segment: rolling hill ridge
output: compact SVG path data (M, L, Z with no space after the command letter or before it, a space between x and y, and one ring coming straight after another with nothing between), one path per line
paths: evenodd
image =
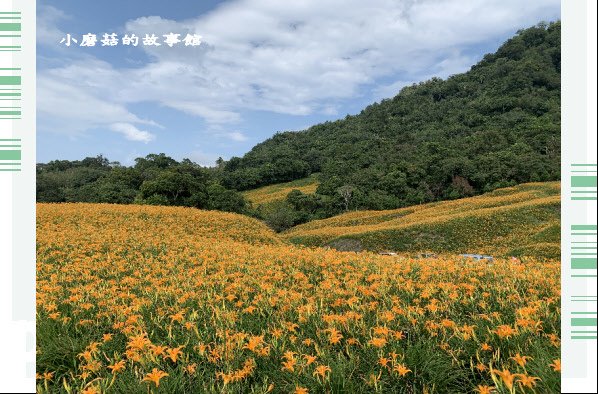
M430 251L441 253L482 253L500 256L532 256L542 258L558 259L560 255L560 182L555 182L525 184L501 189L479 196L451 201L437 202L393 210L377 211L356 211L322 220L318 220L297 226L282 233L282 237L293 243L311 246L327 246L341 250L364 250L405 252L412 253Z

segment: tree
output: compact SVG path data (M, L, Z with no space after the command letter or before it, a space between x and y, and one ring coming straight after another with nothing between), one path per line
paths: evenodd
M233 190L227 189L221 185L216 183L211 183L207 189L207 202L206 209L225 211L229 212L244 213L246 210L247 204L242 194L239 193Z
M288 204L284 201L278 201L271 204L266 209L259 213L259 214L270 228L277 232L281 232L299 223L298 222L298 213Z
M179 162L162 153L148 155L143 158L136 158L134 167L125 167L102 156L87 158L80 161L55 161L45 164L41 163L37 165L37 200L41 202L99 202L126 204L178 205L235 212L245 212L247 208L246 202L241 194L225 187L220 183L220 175L215 169L204 168L188 159Z
M42 202L63 202L66 200L64 192L64 177L60 173L52 172L46 173L38 173L36 185L36 200Z
M353 194L355 190L353 186L347 185L343 185L337 189L338 194L341 196L343 202L344 210L348 212L349 208Z
M143 200L148 199L153 196L159 196L164 197L164 201L168 201L168 205L177 205L194 206L198 208L202 208L206 206L206 201L207 197L205 189L205 185L200 182L189 173L173 171L163 171L153 180L144 181L140 188L140 195Z

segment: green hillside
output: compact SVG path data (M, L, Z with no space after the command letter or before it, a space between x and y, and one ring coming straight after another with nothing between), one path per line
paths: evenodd
M356 211L326 219L313 221L293 228L283 233L283 237L294 243L312 246L329 246L343 250L363 250L406 252L418 252L431 251L441 253L481 253L502 256L529 256L556 259L560 257L560 182L522 184L514 187L500 189L480 196L450 201L432 203L394 210L378 211Z
M242 158L234 157L224 164L221 180L224 186L238 190L246 190L303 178L318 171L321 184L310 202L315 213L311 217L331 216L347 209L391 209L429 202L470 196L521 183L560 180L560 21L549 24L541 24L521 31L491 54L487 54L467 72L443 80L436 78L403 88L394 98L370 105L359 114L335 121L316 125L302 132L282 132L257 145Z
M316 174L313 174L309 177L289 182L265 186L257 189L248 190L242 193L244 198L255 206L270 204L271 203L285 200L290 192L294 190L298 190L305 194L314 194L319 185L319 182Z

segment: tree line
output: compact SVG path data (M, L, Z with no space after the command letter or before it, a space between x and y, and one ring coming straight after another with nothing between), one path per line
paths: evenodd
M186 158L179 162L163 153L150 154L145 157L135 159L135 164L129 167L121 165L117 162L111 162L103 156L89 157L79 161L57 160L37 165L37 202L74 202L167 205L186 206L214 210L245 213L249 206L239 191L228 189L222 185L217 174L217 168L205 168Z

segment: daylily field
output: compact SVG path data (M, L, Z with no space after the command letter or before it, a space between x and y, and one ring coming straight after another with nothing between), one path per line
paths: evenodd
M290 245L259 222L244 216L186 208L92 204L37 204L37 387L39 393L410 393L560 393L560 261L546 261L498 259L492 263L466 261L454 255L421 260L404 256L382 256L367 252L349 253Z

